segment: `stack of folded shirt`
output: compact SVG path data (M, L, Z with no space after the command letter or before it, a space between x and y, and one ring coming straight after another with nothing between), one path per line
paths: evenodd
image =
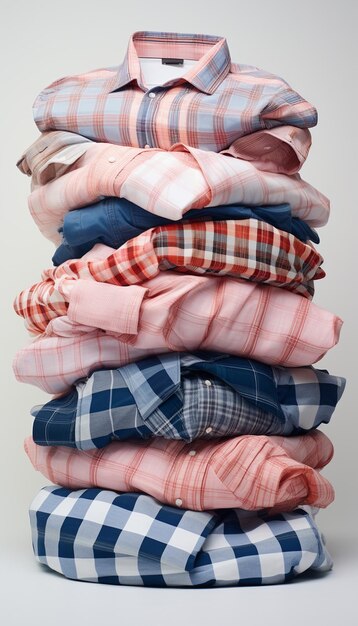
M24 447L34 467L56 485L43 488L29 507L35 558L69 578L115 584L188 587L280 583L308 570L326 571L333 565L315 521L316 510L333 502L333 488L320 472L333 456L332 443L316 426L329 421L344 389L345 380L311 366L338 342L342 320L312 303L315 280L324 278L316 228L327 223L330 202L297 174L307 155L311 142L308 128L317 124L316 110L280 78L251 66L233 64L224 37L141 31L131 37L123 65L56 81L38 96L33 111L41 135L19 160L19 169L32 177L29 210L42 233L56 244L52 268L43 271L41 281L19 294L14 307L36 339L16 355L14 366L17 379L34 384L56 396L43 406L33 407L33 436L27 439Z

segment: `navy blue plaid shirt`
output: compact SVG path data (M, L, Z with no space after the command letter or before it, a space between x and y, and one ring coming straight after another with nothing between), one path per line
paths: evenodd
M153 356L113 370L98 370L85 380L80 380L69 394L32 409L34 417L33 438L38 445L64 445L82 449L101 448L113 440L159 436L171 439L181 439L189 442L195 439L250 434L281 435L298 434L328 422L344 390L345 380L312 367L287 368L270 366L248 359L210 352L197 352L192 354L174 353Z

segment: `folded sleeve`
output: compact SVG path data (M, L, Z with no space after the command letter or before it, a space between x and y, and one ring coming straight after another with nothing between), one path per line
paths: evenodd
M264 129L241 137L235 141L226 149L220 152L222 154L249 161L258 169L276 173L283 173L289 175L295 174L299 171L306 159L312 142L310 131L306 128L300 128L293 126L284 125L269 129Z
M69 319L74 322L109 331L113 333L136 335L138 330L141 306L148 289L136 285L123 287L115 285L94 282L80 279L75 281L71 289L67 314Z

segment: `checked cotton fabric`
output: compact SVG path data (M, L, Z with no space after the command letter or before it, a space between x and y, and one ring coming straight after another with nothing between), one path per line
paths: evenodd
M221 508L239 507L248 510L268 509L272 511L289 511L304 503L324 508L334 500L333 486L318 472L332 459L333 447L329 439L320 431L314 430L304 435L291 437L247 435L221 440L196 440L194 445L157 437L146 441L127 441L113 442L101 449L83 451L63 446L37 446L30 436L25 442L25 449L35 469L53 482L72 489L96 487L118 491L135 491L144 492L156 498L161 502L200 511Z
M161 587L189 587L272 584L285 582L308 570L320 572L328 571L332 566L332 559L327 551L310 507L299 508L293 511L269 516L266 512L249 512L238 509L203 512L197 512L164 505L147 495L132 493L120 494L112 491L93 489L73 491L48 485L37 494L30 506L30 519L35 557L41 563L71 579L110 584Z
M61 132L66 135L60 143L65 146L47 156L43 152L43 141L40 137L38 149L41 167L38 178L32 174L32 192L29 197L29 207L31 215L43 235L58 245L61 241L59 230L68 211L92 204L106 197L119 197L127 199L152 214L172 220L179 220L190 210L232 204L243 204L249 206L273 205L288 203L291 207L292 215L305 221L312 227L324 226L328 220L330 207L328 199L296 174L291 176L258 170L251 162L177 144L167 152L158 148L145 149L90 142L76 145L73 137L66 143L68 133ZM58 145L58 131L48 133L47 142L51 145L52 139Z
M31 410L34 416L33 435L34 442L41 445L64 445L84 450L103 447L113 440L144 439L156 436L190 442L198 438L213 438L246 434L284 435L297 434L328 422L344 390L345 380L313 368L273 368L255 361L224 355L203 352L191 355L187 353L156 356L113 370L100 370L93 373L88 380L80 381L70 393Z
M45 308L53 317L44 330L40 324L34 327L35 332L43 334L16 354L14 365L14 371L18 380L36 385L50 393L64 393L79 379L87 376L96 369L119 367L154 354L195 350L212 350L255 359L272 365L297 366L313 364L338 341L342 319L318 307L307 299L279 288L227 277L207 277L164 272L140 286L134 285L124 287L87 280L69 280L67 285L70 301L68 311ZM43 321L43 312L40 308L38 320ZM32 318L36 323L37 311L33 311Z
M178 224L150 229L126 243L116 251L109 249L106 257L100 261L72 260L56 268L45 270L42 274L42 281L21 293L16 302L16 310L32 322L32 312L36 312L36 325L45 328L51 317L45 313L46 305L52 310L66 311L65 299L61 297L62 283L71 280L88 279L120 286L139 284L158 275L161 271L174 270L189 274L230 276L282 287L311 299L314 293L313 281L325 277L325 272L321 269L322 257L311 247L293 236L270 225L256 220L228 221L210 221L186 224ZM41 324L41 313L45 317Z
M292 166L292 144L296 146L295 157L302 162L311 144L306 129L317 124L317 110L296 92L281 78L252 66L232 63L226 38L209 35L139 31L131 36L123 63L118 67L91 71L81 75L64 77L45 88L34 102L34 118L40 130L63 129L100 141L129 146L169 148L178 141L202 149L215 152L229 148L233 154L241 156L239 138L266 129L264 140L258 143L255 153L275 153L276 142L271 140L270 129L287 125L294 127L290 134L286 131L274 160L286 168ZM172 61L179 58L184 70L178 78L173 77L173 65L169 69L169 80L148 90L146 86L139 58L156 58L162 68L161 57L171 57Z
M148 229L168 225L170 221L149 213L125 199L117 198L107 198L91 206L74 209L65 215L63 224L60 231L63 240L51 259L56 266L70 259L78 259L92 249L96 243L101 243L116 249ZM292 217L289 204L260 207L248 207L240 205L226 205L201 210L199 214L196 210L189 210L182 219L176 223L183 223L190 220L195 222L202 221L242 220L251 219L267 222L276 228L292 234L305 243L309 240L315 243L319 243L319 237L316 231L312 229L302 220Z
M33 407L33 432L23 445L33 467L55 485L42 488L30 506L33 549L37 560L70 579L112 584L163 587L195 587L260 585L286 582L305 571L326 572L333 564L315 522L315 514L334 500L334 489L322 471L333 457L333 444L318 427L329 422L343 393L346 380L313 367L338 341L343 320L312 302L317 280L324 278L323 259L314 245L321 241L315 229L328 223L330 200L299 176L311 146L310 128L317 124L317 110L280 77L255 67L232 62L226 39L211 35L137 31L130 38L122 64L58 79L40 92L33 105L33 116L41 135L23 152L16 166L32 180L28 208L40 232L56 246L52 264L30 288L23 288L13 305L34 340L16 354L13 367L17 380L35 385L54 396L47 403Z

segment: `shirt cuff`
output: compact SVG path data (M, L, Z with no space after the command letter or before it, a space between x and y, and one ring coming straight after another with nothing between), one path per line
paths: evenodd
M229 148L221 151L221 154L229 155L238 158L249 161L258 169L278 173L282 173L290 175L297 173L305 161L308 155L312 140L309 130L286 125L264 130L258 131L240 138L231 144Z
M138 331L139 318L143 299L149 289L134 285L130 286L119 286L89 281L80 279L75 282L71 290L69 300L68 317L71 321L116 333L136 335Z

